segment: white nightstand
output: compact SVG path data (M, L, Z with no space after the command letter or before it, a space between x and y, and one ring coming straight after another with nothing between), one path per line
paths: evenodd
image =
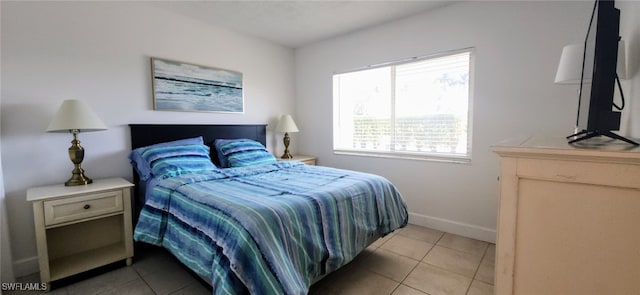
M133 255L131 200L131 188L133 184L121 178L96 179L92 184L68 187L61 184L31 188L27 190L27 201L33 202L34 218L41 282L46 283L60 279L104 265L126 259L127 266L131 264Z
M317 158L313 156L301 155L291 155L294 157L291 159L284 159L280 157L276 158L280 161L299 161L304 163L308 165L316 165L316 160Z

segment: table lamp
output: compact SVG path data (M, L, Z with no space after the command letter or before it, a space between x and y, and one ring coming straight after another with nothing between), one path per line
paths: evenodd
M81 164L84 158L84 149L80 144L78 137L78 132L99 131L107 129L105 125L93 111L89 106L78 100L65 100L62 104L49 125L46 130L48 132L69 132L73 134L72 144L68 151L69 156L75 167L72 172L72 177L64 185L69 186L84 185L92 183L92 179L85 176Z
M288 133L291 132L291 133L298 132L299 130L290 114L286 114L288 115L283 115L280 119L276 128L276 132L285 132L283 140L285 147L284 153L281 158L286 159L292 159L293 157L290 152L288 148L290 143L290 138Z
M583 43L566 45L562 51L555 78L554 83L559 84L587 84L591 83L593 72L593 68L594 56L592 51L588 51L585 56L585 44ZM618 44L617 75L619 79L626 79L626 69L625 46L624 40L620 40ZM576 125L575 132L579 131L579 126L580 109L582 94L582 89L578 86L578 110L576 120Z

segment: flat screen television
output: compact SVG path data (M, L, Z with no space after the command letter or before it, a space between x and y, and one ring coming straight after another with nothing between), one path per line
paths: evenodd
M637 145L639 144L612 132L620 129L621 112L612 110L614 107L621 111L624 106L624 98L621 91L622 105L618 106L614 101L614 93L617 80L619 86L616 70L618 53L620 14L619 9L615 8L614 1L596 0L585 40L578 112L577 125L580 131L567 137L572 143L598 136L605 136Z

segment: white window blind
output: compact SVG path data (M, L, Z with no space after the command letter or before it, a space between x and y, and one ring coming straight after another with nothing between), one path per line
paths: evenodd
M465 50L412 61L334 75L334 151L339 152L351 152L391 156L398 156L469 159L471 154L470 141L470 84L472 60L472 50Z

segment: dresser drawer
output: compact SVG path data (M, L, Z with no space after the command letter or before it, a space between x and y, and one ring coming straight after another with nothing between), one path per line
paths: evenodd
M84 195L56 200L44 201L44 209L45 225L48 226L102 215L116 212L123 211L123 199L121 190L111 191Z

